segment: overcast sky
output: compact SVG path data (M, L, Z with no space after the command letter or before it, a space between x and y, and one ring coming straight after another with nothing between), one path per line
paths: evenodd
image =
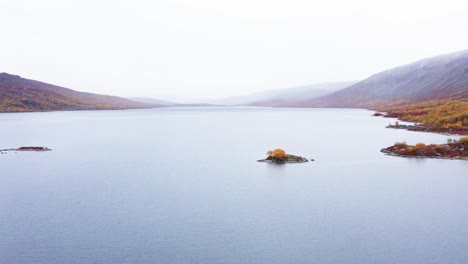
M0 0L0 72L6 72L78 90L123 96L182 97L199 97L212 98L243 94L269 89L284 88L316 83L364 79L374 73L423 58L468 49L468 4L461 0L427 1L395 0L390 1L364 0L343 1L331 0L280 0L136 0L128 1L106 0Z

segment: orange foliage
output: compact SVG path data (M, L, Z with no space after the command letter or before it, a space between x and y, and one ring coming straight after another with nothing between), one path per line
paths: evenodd
M271 150L267 152L267 154L270 158L271 157L278 159L282 159L286 158L286 152L284 150L280 149L273 149L275 150Z
M400 102L379 108L379 110L388 112L389 116L397 117L404 121L415 122L419 122L428 127L459 128L468 127L468 100L465 98L460 98L458 99L435 100L416 103Z
M416 149L422 149L426 148L426 145L423 143L418 143L415 145Z

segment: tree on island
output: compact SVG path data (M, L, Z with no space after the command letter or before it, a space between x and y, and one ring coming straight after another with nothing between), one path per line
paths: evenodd
M287 155L285 151L281 149L275 149L273 150L269 150L267 153L268 157L269 157L280 160L284 160L285 159Z
M269 150L266 154L268 157L266 159L258 160L260 162L267 162L286 163L298 163L307 162L309 161L305 158L301 156L299 156L288 154L282 149L275 149L273 150ZM310 160L313 161L313 159Z

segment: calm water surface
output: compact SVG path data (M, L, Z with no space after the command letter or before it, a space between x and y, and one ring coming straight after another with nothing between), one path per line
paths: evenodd
M54 151L41 153L22 152L0 155L0 263L294 263L413 263L468 263L468 161L406 159L382 155L379 150L398 141L436 143L443 143L449 137L437 134L385 129L385 125L395 120L371 117L370 111L341 109L195 108L175 109L0 114L0 149L30 145L48 146ZM267 150L280 147L291 153L315 159L312 163L280 165L257 163Z

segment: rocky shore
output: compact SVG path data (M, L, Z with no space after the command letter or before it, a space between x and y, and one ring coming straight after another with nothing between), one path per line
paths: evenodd
M388 155L401 157L422 158L452 159L453 160L468 160L468 141L464 141L460 140L459 142L450 143L446 144L438 144L426 145L422 143L419 143L414 146L403 143L396 143L395 145L382 149L381 152Z
M309 160L303 157L294 155L286 154L286 157L281 159L270 156L265 159L257 160L258 162L262 162L281 163L302 163L309 162ZM310 161L314 161L312 158Z
M427 127L423 125L393 125L389 125L385 127L387 128L400 129L404 129L409 131L426 132L440 133L444 134L457 135L468 135L468 129L462 127L460 128L455 128L435 127Z
M0 154L5 154L8 152L9 152L16 151L14 152L21 151L34 151L38 152L43 151L50 151L52 150L46 147L34 146L25 146L23 147L8 149L0 149Z

